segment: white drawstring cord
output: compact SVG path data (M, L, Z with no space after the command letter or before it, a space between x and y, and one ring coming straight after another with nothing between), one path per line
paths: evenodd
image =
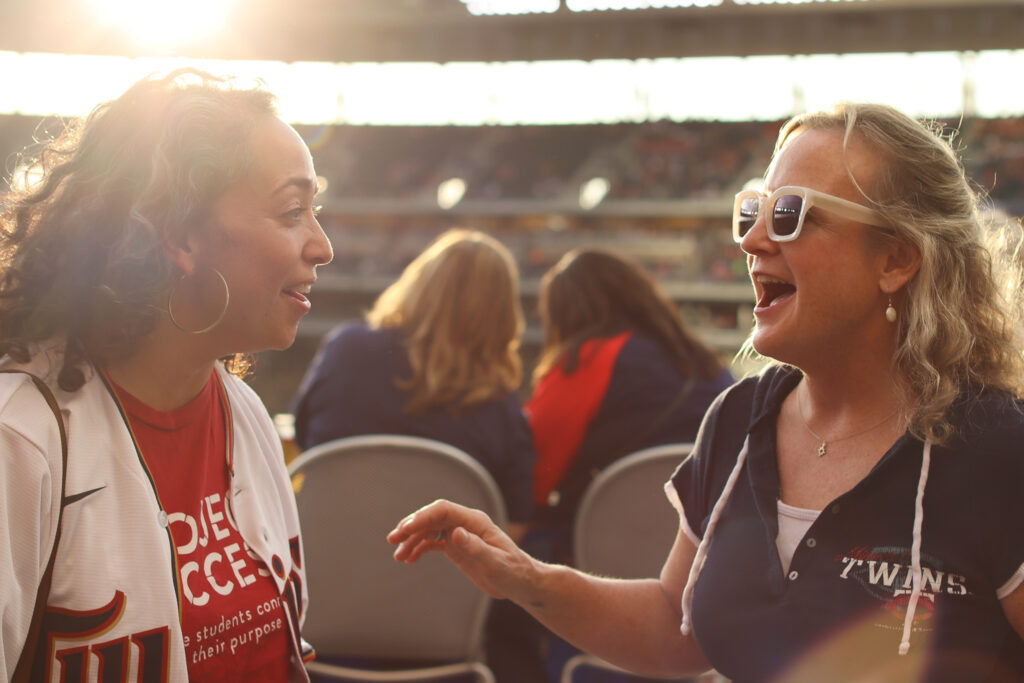
M902 638L899 648L899 655L906 655L910 648L910 636L916 607L920 597L923 580L921 553L923 518L923 499L930 466L931 440L924 443L921 469L916 496L911 553L912 589L905 616ZM691 618L693 595L695 585L703 566L708 550L708 545L722 513L724 506L734 487L747 455L748 444L745 440L734 467L721 494L713 507L705 533L698 546L682 596L682 620L680 630L683 636L688 636L692 631Z
M902 638L899 648L899 655L906 655L910 648L910 636L916 607L920 597L923 578L923 573L921 561L921 549L923 518L923 498L930 465L931 440L925 442L923 449L921 471L917 490L911 552L912 570L912 590L907 606L903 628Z
M680 629L682 635L689 636L692 630L691 625L691 614L694 588L708 551L708 546L725 504L733 489L747 455L749 435L745 440L734 467L721 494L713 507L705 533L698 546L682 596L682 619Z

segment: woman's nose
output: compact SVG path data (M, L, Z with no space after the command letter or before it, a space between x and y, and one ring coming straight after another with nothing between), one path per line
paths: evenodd
M757 219L748 231L742 238L740 242L740 246L743 251L748 254L762 253L777 249L777 243L770 239L767 229L767 223L764 212L762 210L758 215Z
M319 222L314 220L315 227L313 235L310 241L307 245L307 259L316 265L325 265L331 262L334 256L332 244L326 234Z

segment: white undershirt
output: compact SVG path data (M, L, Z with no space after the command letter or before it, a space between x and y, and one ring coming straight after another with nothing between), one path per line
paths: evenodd
M810 527L820 514L820 510L812 510L791 506L778 499L777 504L778 523L779 529L776 539L776 544L783 566L783 574L788 573L793 554Z

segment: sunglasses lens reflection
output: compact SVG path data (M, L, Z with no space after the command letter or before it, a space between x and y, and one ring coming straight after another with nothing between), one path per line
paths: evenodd
M781 236L785 236L792 235L798 226L803 201L802 197L795 195L785 195L778 198L773 207L772 218L773 229L775 234Z
M746 198L741 201L736 219L740 237L744 236L748 233L755 223L757 219L759 210L759 202L757 198Z

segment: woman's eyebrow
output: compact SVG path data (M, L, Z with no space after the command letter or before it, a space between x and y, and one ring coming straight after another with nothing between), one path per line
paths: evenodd
M296 176L287 179L274 189L271 194L275 195L291 187L298 187L305 191L311 191L315 192L319 191L319 185L315 179L303 176Z

